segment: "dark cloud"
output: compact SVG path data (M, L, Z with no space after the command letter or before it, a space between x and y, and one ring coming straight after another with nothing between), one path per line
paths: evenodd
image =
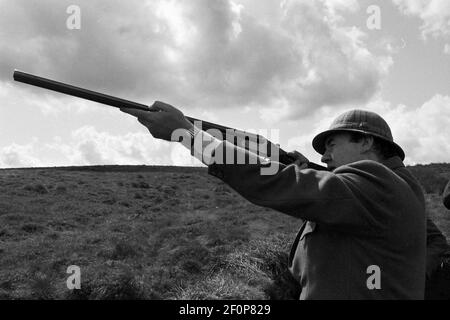
M247 106L258 108L272 107L282 100L288 104L288 116L295 117L322 106L365 101L377 91L385 70L385 61L367 51L360 35L338 25L336 13L321 1L289 1L274 15L277 19L268 23L250 11L228 0L152 1L93 1L81 0L77 2L81 9L81 30L66 29L67 8L73 2L62 0L33 1L27 0L0 0L3 10L1 16L0 79L11 80L12 69L18 68L67 82L146 103L156 100L163 100L178 106L214 109Z

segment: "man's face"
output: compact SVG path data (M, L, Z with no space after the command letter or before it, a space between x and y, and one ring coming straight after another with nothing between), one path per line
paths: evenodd
M363 153L366 150L364 146L364 140L357 142L350 142L350 134L344 132L342 133L335 133L330 135L325 141L325 152L322 157L321 161L327 164L328 169L333 170L343 165L355 162L366 158Z

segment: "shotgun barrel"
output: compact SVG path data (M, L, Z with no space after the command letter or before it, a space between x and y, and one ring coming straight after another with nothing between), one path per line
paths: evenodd
M20 82L77 97L103 104L119 108L129 108L147 111L149 110L149 106L132 101L105 94L79 87L60 82L21 71L15 70L13 76L14 80ZM203 130L215 129L220 131L224 140L231 133L238 140L246 139L258 143L266 140L269 147L267 156L270 157L270 150L274 148L278 149L279 162L288 165L294 162L295 159L291 158L288 153L271 142L262 136L214 123L186 116L191 123L200 122ZM309 161L308 167L317 170L327 170L327 168ZM237 145L237 140L232 142Z
M146 105L123 99L86 89L67 84L20 71L15 70L13 76L14 80L20 82L43 88L65 94L70 95L104 104L120 108L124 107L147 111L148 107Z

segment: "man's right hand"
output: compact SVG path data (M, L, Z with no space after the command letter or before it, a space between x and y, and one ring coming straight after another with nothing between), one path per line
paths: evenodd
M136 117L139 122L144 125L155 138L170 141L177 141L172 139L174 131L178 129L193 130L193 124L188 121L180 110L168 104L158 101L156 101L147 111L143 111L124 107L120 108L121 111Z

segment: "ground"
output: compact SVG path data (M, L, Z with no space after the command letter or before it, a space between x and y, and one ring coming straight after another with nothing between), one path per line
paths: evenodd
M297 299L298 287L287 271L287 259L289 247L302 221L269 209L258 207L248 202L215 177L209 176L204 168L133 166L101 166L89 167L18 169L0 170L0 298L7 299ZM427 196L427 204L430 216L450 239L450 215L442 206L439 194L430 192ZM81 270L81 290L67 290L67 267L77 265ZM448 175L445 169L440 175Z

